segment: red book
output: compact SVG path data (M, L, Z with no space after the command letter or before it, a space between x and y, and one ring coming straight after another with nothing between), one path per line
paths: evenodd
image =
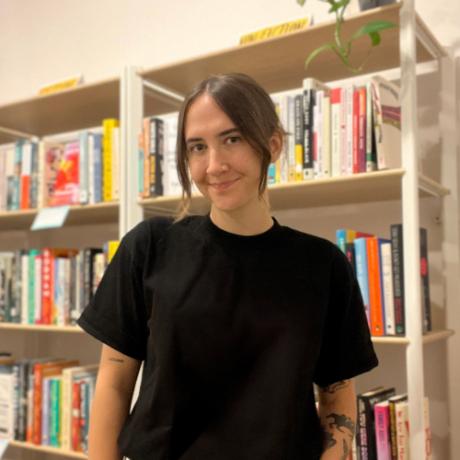
M30 197L31 175L32 149L32 145L30 142L26 142L21 145L22 153L22 159L20 181L20 209L30 209Z
M72 449L76 451L81 451L80 436L80 425L81 427L80 412L81 399L80 394L80 383L75 381L72 385L72 407L71 430L71 435Z
M353 89L353 116L352 118L353 122L353 172L354 174L359 172L359 89Z
M358 124L358 168L359 172L366 172L366 107L366 99L367 101L366 87L360 87L358 90L359 105Z
M382 291L381 287L380 276L379 246L377 237L371 237L366 239L367 246L368 266L369 301L371 334L375 336L380 336L384 335L384 327L382 309L381 295Z

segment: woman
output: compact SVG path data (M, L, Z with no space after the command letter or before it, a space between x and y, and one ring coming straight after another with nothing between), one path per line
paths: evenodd
M177 154L178 170L184 191L184 210L176 222L155 217L139 224L125 236L92 301L78 322L84 329L104 343L90 422L89 460L116 460L124 455L133 460L232 460L247 459L256 460L345 459L351 447L357 412L352 378L377 366L358 285L346 257L329 241L282 226L270 215L266 187L268 166L280 157L284 134L271 99L256 82L242 74L215 75L200 83L186 99L179 115ZM209 201L212 208L207 216L186 216L192 181ZM131 414L129 409L135 378L144 360L139 397ZM313 382L319 387L319 408L315 407Z

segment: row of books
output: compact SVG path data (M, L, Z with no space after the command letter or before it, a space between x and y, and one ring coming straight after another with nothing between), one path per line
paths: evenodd
M5 177L7 181L0 181L0 211L31 209L62 205L91 204L119 199L119 136L118 119L105 119L102 123L102 129L87 130L55 136L36 141L23 140L0 147L0 177Z
M398 86L376 75L363 85L348 85L332 88L311 78L304 79L302 89L294 93L272 95L281 123L288 134L280 159L268 168L268 185L303 181L401 167L401 116ZM143 198L164 195L179 195L181 191L177 177L175 154L177 135L177 114L171 114L166 117L145 117L139 137L138 171L139 175L139 195Z
M354 268L365 307L371 333L375 336L392 335L404 336L406 331L405 322L403 236L403 228L401 224L393 224L390 228L391 239L382 238L358 231L347 229L337 229L336 234L336 242L339 247L346 255ZM429 280L427 233L426 229L420 228L420 272L422 291L423 333L432 330Z
M118 247L118 241L108 241L103 248L67 249L45 248L41 250L32 249L9 252L0 252L0 321L27 324L51 324L60 326L74 324L83 310L90 301L101 279L107 265Z
M397 394L393 388L378 387L357 396L357 414L356 433L354 451L349 460L410 460L410 432L407 394ZM430 419L429 414L429 400L425 396L424 403L425 455L425 460L432 460Z
M79 365L79 361L52 358L26 359L16 361L4 356L0 361L0 405L2 412L0 419L0 437L30 442L35 444L83 452L87 452L90 408L94 392L98 365Z

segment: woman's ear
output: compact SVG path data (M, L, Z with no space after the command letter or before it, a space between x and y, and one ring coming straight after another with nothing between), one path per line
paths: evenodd
M271 155L271 163L272 163L276 162L279 158L283 147L283 137L282 133L278 130L276 130L270 139L269 144Z

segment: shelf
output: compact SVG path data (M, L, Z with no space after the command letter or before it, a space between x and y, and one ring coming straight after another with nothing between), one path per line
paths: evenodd
M120 81L117 77L99 82L83 85L54 94L39 96L11 103L0 107L0 127L8 128L41 137L47 135L88 128L101 125L103 118L113 117L119 118L119 91ZM5 134L0 131L0 144L12 142L14 138Z
M311 64L307 73L304 67L305 58L316 48L333 40L335 21L327 21L298 32L256 43L231 48L160 67L143 70L138 74L143 78L149 80L183 95L187 94L199 82L211 74L233 72L240 72L248 74L254 78L270 93L302 87L302 80L306 77L313 77L323 81L333 81L350 77L350 73L337 59L332 53L323 52ZM382 42L373 52L364 68L362 74L382 71L400 66L399 37L399 27L382 31ZM378 20L390 21L399 25L401 2L366 11L347 19L343 27L344 36L348 36L368 22ZM445 52L418 15L416 19L417 39L417 62L422 63L434 60L434 56L444 56ZM145 98L145 115L155 115L177 110L177 105L157 97ZM369 50L369 38L365 36L353 43L352 62L360 63Z
M25 442L13 440L11 440L8 445L12 447L21 448L44 453L53 454L61 456L65 456L71 458L84 459L88 458L86 454L79 452L46 446L36 445L32 443Z
M24 324L20 323L0 322L0 329L6 330L25 331L51 332L68 333L85 333L80 327L76 326L68 326L46 325Z
M403 169L381 171L307 181L274 185L269 187L270 206L274 210L279 210L295 208L315 207L381 201L401 199L401 180L404 173ZM181 198L176 196L164 196L145 199L140 201L141 206L147 211L168 214L174 213L180 204ZM419 179L421 197L436 196L446 196L450 191L432 180L420 174ZM202 196L193 196L191 212L201 214L207 212L209 207L207 202Z
M89 205L79 205L71 206L66 220L64 226L78 225L85 225L105 223L114 223L118 222L118 202L105 202ZM24 210L0 212L0 227L2 231L15 230L29 230L38 211L33 209L31 210Z
M455 334L453 330L441 330L437 331L432 331L427 333L423 335L423 344L427 344L444 340L445 340ZM372 337L372 342L376 344L397 345L408 345L411 341L406 337L400 337L388 336L386 337Z

